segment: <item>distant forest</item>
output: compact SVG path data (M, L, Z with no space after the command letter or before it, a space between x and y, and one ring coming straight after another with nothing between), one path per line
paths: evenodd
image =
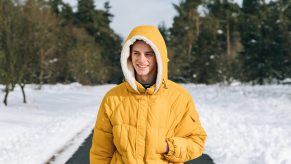
M236 81L245 82L256 84L274 83L291 77L291 0L278 0L267 3L263 0L243 0L242 7L230 0L182 0L177 4L172 4L178 13L173 19L173 26L168 28L162 23L158 26L167 43L169 58L169 78L177 82L210 84L221 83L227 84ZM0 83L4 85L7 94L16 85L23 87L29 83L40 84L69 83L76 82L86 85L91 85L109 83L120 83L123 78L119 60L122 43L122 38L111 29L110 24L114 16L110 12L110 2L104 2L104 9L95 9L94 0L78 0L76 11L68 4L60 0L0 0Z

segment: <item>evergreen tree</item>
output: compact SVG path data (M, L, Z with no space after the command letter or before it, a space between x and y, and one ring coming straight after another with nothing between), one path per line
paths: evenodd
M182 0L179 5L174 5L174 6L178 13L178 15L174 17L173 27L170 30L171 37L170 35L169 49L169 57L171 61L169 65L170 73L169 77L175 80L177 78L181 79L185 82L192 80L191 70L197 67L192 65L193 60L197 59L198 56L195 56L192 52L193 46L197 40L200 32L200 19L199 15L197 11L198 6L201 4L201 0L197 1L187 0Z
M291 78L291 66L290 68L291 62L291 17L291 1L285 0L279 0L274 2L270 2L268 6L270 9L268 23L272 28L273 32L271 38L272 36L273 43L272 41L271 45L273 48L273 53L271 61L273 61L272 64L272 77L281 80L287 78ZM269 19L272 18L274 19Z
M63 4L62 0L50 0L49 2L53 13L55 13L58 17L62 11L61 10Z
M110 27L110 23L113 16L110 12L110 5L108 1L104 5L105 10L96 10L94 5L93 0L78 0L78 12L76 13L77 21L77 25L85 27L86 31L92 36L94 36L96 43L102 47L102 58L103 62L107 65L106 69L108 69L107 76L107 82L113 83L117 83L121 81L122 77L121 69L120 68L119 55L121 48L121 38L116 34L114 32Z
M288 47L288 43L290 43L291 38L290 31L288 31L288 22L289 22L286 11L287 4L284 4L284 1L278 1L274 2L271 2L265 5L265 13L266 17L265 22L265 46L264 48L269 57L269 62L268 60L269 65L268 74L270 79L277 79L282 80L288 77L288 72L290 72L290 66L291 62L290 53L291 50L289 45ZM291 5L291 2L288 3Z
M170 40L170 32L168 28L166 26L164 22L163 22L158 26L160 33L161 31L161 34L163 37L166 43L167 46Z
M74 18L72 7L68 4L63 2L62 0L50 0L49 3L52 11L57 17L62 18L60 23L63 24L67 24L68 22L72 22Z
M215 22L216 20L216 28L218 35L216 40L219 45L217 50L221 53L221 58L220 69L225 80L232 80L236 73L235 64L236 63L235 59L239 51L240 51L239 40L238 20L240 13L240 8L237 4L232 1L226 0L207 0L205 3L206 8L208 9L208 13L205 17L212 17Z
M237 21L239 13L239 6L232 2L215 0L203 1L204 6L206 7L208 12L202 17L197 13L197 8L202 6L202 1L187 1L181 1L180 5L175 5L176 10L178 11L178 15L174 19L173 27L170 30L170 49L169 56L172 61L170 64L170 68L173 73L170 77L173 78L177 77L182 78L184 82L189 81L201 83L213 83L228 80L235 74L233 70L234 60L234 55L240 50L238 45L239 39L237 27Z
M242 71L243 75L241 79L245 81L250 81L254 83L264 84L266 82L276 79L282 79L287 78L289 69L290 61L290 49L288 45L290 42L290 32L288 30L288 17L286 11L288 5L282 5L284 1L272 2L268 4L257 1L253 1L243 0L243 6L242 11L244 12L242 17L241 32L242 39L241 39L244 49L240 56L242 65L241 66Z
M262 84L266 76L267 76L265 71L266 65L265 60L267 59L263 55L262 51L262 47L264 46L262 33L263 21L262 16L263 16L262 12L262 8L260 0L244 0L243 2L240 29L241 42L243 46L243 50L240 55L241 67L241 80L246 81L251 81L256 82Z
M82 24L86 26L87 25L94 25L95 17L95 9L94 0L78 0L78 10L76 14L76 18L77 24ZM90 34L94 33L94 31L89 31Z
M191 69L191 73L193 76L193 81L197 83L203 83L210 84L222 81L223 77L222 73L223 73L222 67L223 66L219 65L225 61L223 57L224 53L223 54L224 50L221 46L218 41L220 36L220 33L216 32L218 31L217 24L218 24L216 18L210 17L205 17L202 19L201 30L198 39L195 45L194 44L193 52L198 57L191 64L196 66L195 69Z

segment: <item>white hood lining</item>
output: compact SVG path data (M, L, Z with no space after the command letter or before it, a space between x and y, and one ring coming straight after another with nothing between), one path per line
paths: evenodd
M161 84L162 80L162 62L161 55L158 49L154 43L150 40L144 36L138 35L136 35L131 38L132 39L127 40L123 47L121 54L121 58L120 58L122 70L125 77L125 79L131 86L131 87L139 93L135 81L136 81L135 77L134 68L132 62L129 60L128 59L130 56L130 46L137 40L141 40L147 43L153 50L155 54L157 63L157 74L155 90L156 93Z

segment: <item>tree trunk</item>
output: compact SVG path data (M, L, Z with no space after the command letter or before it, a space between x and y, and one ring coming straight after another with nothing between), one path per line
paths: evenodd
M5 94L3 102L5 105L6 106L7 106L7 102L9 91L9 84L6 84L5 90Z
M43 76L44 72L43 74L44 68L44 52L42 48L40 51L40 72L39 79L40 89L43 83Z
M198 39L200 31L200 21L199 14L196 18L196 39Z
M19 86L21 87L23 98L23 103L28 103L26 101L26 97L24 89L25 85L24 83L20 83Z
M227 22L227 56L228 64L230 64L232 59L231 51L230 36L229 22Z

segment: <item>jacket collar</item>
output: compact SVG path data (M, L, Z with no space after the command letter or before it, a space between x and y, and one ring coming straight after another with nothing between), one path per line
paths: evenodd
M143 84L140 84L140 83L136 81L135 83L139 92L141 93L139 94L147 94L152 95L154 93L156 85L155 84L146 89L141 85Z
M133 89L131 85L130 86L129 82L125 81L126 88L130 91L129 92L140 95L152 95L157 94L157 95L162 93L165 89L168 89L168 87L165 81L163 79L161 86L157 92L155 92L156 84L155 84L150 87L146 89L142 86L143 85L136 81L135 80L136 87L137 85L137 90Z

